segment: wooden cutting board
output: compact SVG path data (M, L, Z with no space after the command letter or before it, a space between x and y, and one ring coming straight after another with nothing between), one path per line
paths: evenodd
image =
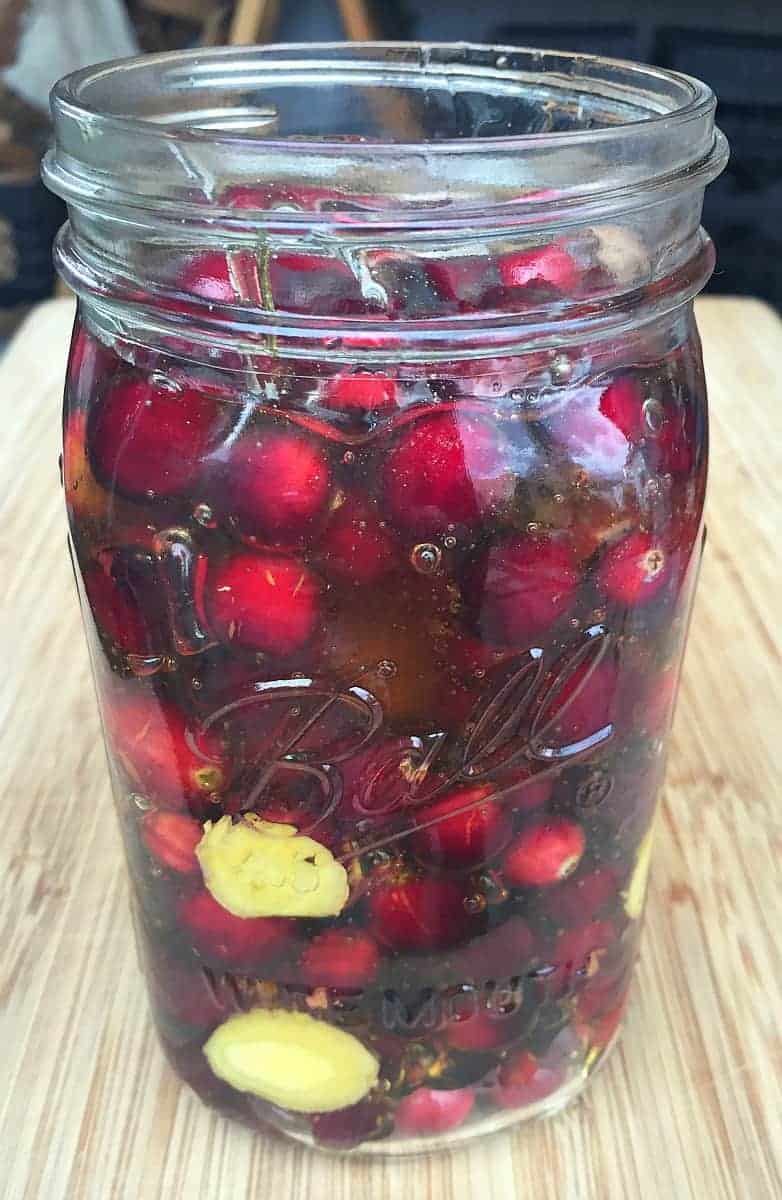
M779 626L782 619L782 323L769 308L752 300L708 299L699 304L713 411L713 462L709 498L709 535L687 660L653 869L647 926L632 1008L620 1045L580 1102L554 1120L491 1137L453 1154L389 1162L335 1158L253 1135L212 1115L176 1080L155 1043L134 958L122 860L65 540L65 523L57 473L59 407L72 308L67 300L50 301L33 312L0 364L2 423L0 466L2 587L5 594L0 679L0 997L0 1195L6 1200L237 1200L273 1196L283 1200L515 1200L778 1200L782 1195L782 687Z

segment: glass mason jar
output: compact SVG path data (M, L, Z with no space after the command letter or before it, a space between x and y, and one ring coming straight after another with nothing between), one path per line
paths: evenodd
M135 927L162 1044L176 1069L206 1102L259 1128L270 1125L304 1142L365 1152L408 1152L446 1144L558 1109L579 1091L616 1039L637 949L655 810L701 545L706 459L705 389L692 301L713 268L712 246L699 225L703 192L727 157L708 87L656 69L555 53L465 46L352 45L229 49L148 57L78 72L55 87L56 145L46 164L47 184L68 201L70 221L59 238L58 268L80 298L65 397L63 473L73 553L131 879Z

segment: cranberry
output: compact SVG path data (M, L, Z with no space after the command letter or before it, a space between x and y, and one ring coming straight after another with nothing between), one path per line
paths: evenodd
M100 632L124 654L144 658L153 658L164 654L167 646L161 606L156 593L154 577L151 571L145 572L143 560L134 564L126 557L110 556L103 562L89 567L84 573L84 585L91 611Z
M420 1087L401 1099L395 1114L396 1127L401 1132L410 1136L444 1133L462 1124L469 1115L474 1105L475 1097L471 1089L436 1090L424 1087Z
M580 579L574 554L570 542L541 537L515 537L490 548L482 573L468 582L476 596L479 625L491 640L506 644L525 645L542 634L572 606Z
M654 599L669 583L673 574L673 565L671 553L652 534L644 532L634 532L607 550L599 567L597 578L598 585L610 600L626 606L640 606Z
M567 293L573 290L579 279L579 269L572 256L558 243L554 242L542 247L516 252L503 256L499 262L499 273L502 284L509 289L543 288L561 293Z
M273 431L244 435L231 449L224 461L224 469L219 472L220 506L235 519L242 535L253 540L281 542L297 542L312 528L314 521L325 512L331 485L331 470L326 452L313 440L292 432Z
M189 388L166 389L149 378L129 374L115 379L95 408L90 424L90 445L92 460L98 476L131 497L142 498L151 495L170 497L185 491L196 479L205 456L213 447L225 424L221 405L211 397Z
M343 785L340 813L343 819L352 826L370 819L380 820L408 807L437 788L443 780L433 771L428 771L421 777L416 773L421 761L420 748L412 738L389 738L381 741L372 740L368 746L352 755L341 766Z
M643 392L637 381L630 377L622 376L613 381L601 394L598 407L601 414L618 428L626 439L636 443L644 434Z
M416 824L420 827L414 837L414 849L418 859L427 864L463 868L473 867L499 853L511 838L511 825L509 816L502 804L490 800L492 788L486 784L456 789L430 805L417 811Z
M367 307L358 281L346 264L332 258L292 251L277 251L269 260L269 281L275 310L312 315L354 315L363 313Z
M519 1011L503 1012L500 1008L484 1002L476 1007L474 995L468 995L465 1000L464 1011L456 1013L447 1023L444 1030L444 1037L449 1046L466 1053L488 1051L507 1045L515 1040L521 1032L520 1015Z
M113 751L137 788L154 803L164 808L185 809L189 801L206 798L223 790L228 780L222 741L211 732L199 733L187 724L180 710L172 704L146 694L125 697L107 708L105 714L106 729Z
M373 505L356 496L348 496L333 514L319 542L320 552L327 572L354 583L366 585L374 583L399 563L396 541L381 521Z
M617 938L617 931L611 921L598 919L563 932L557 939L552 958L556 971L556 978L564 989L570 989L576 984L582 984L596 973L607 951L615 945Z
M367 932L339 928L327 930L315 937L304 951L301 962L301 975L307 986L341 989L361 989L371 982L377 971L379 960L379 951L373 938Z
M201 839L203 831L199 823L184 813L168 811L152 811L144 815L141 827L142 839L148 851L166 869L185 875L197 873L200 869L195 849Z
M539 778L529 772L528 767L517 772L514 780L503 781L502 786L503 792L502 803L507 805L512 811L525 813L532 812L545 807L549 801L554 787L554 778L549 775Z
M503 858L503 873L507 882L516 887L540 887L549 886L564 879L575 870L585 850L585 838L582 826L562 817L536 821L527 826L514 840Z
M512 1108L521 1107L538 1102L554 1092L565 1080L565 1067L548 1065L526 1050L520 1050L508 1059L500 1069L498 1084L491 1094L500 1108Z
M360 415L372 412L385 412L398 407L397 382L387 374L368 370L342 371L329 379L324 388L321 403L322 407L332 411Z
M180 910L180 920L196 951L206 959L249 970L261 968L280 956L288 941L294 922L288 919L275 917L241 918L227 911L205 890L200 890L185 900Z
M67 370L68 391L80 402L87 403L94 396L98 394L111 369L120 363L109 348L105 346L83 326L76 325L71 346Z
M398 882L381 883L372 890L369 899L370 926L376 939L388 948L397 951L421 951L445 948L456 943L469 933L472 922L465 907L466 896L463 887L453 881L429 878L411 878Z
M312 1130L315 1141L323 1145L347 1149L354 1147L381 1133L386 1119L386 1109L377 1101L365 1099L347 1108L315 1115L312 1119Z
M222 995L208 983L200 969L195 971L170 960L153 969L150 980L153 997L166 1014L182 1023L204 1029L215 1026L231 1014L230 992L226 988L226 994Z
M507 980L524 974L533 955L535 947L534 935L526 921L518 915L511 915L500 925L473 940L461 955L460 960L464 967L464 976L481 985L491 980Z
M557 922L564 926L578 925L586 917L590 919L617 899L619 887L619 879L615 871L608 867L600 867L571 878L550 892L547 898L547 911Z
M222 642L254 651L286 656L298 650L309 640L317 624L320 581L303 563L279 555L246 551L234 553L209 570L204 588L204 603L209 627Z
M200 297L213 303L229 305L237 303L236 291L232 281L226 254L220 251L208 251L191 258L180 275L180 284L183 291Z
M619 675L616 663L606 657L597 662L582 661L561 684L552 681L551 699L544 709L539 722L540 738L558 745L572 744L593 736L610 724L614 711Z
M405 429L386 461L384 473L384 488L389 511L394 521L414 536L435 537L452 525L473 526L486 514L511 500L514 489L514 478L510 469L508 443L491 423L457 410L423 417Z
M431 259L426 262L426 273L442 299L456 303L460 311L471 311L482 302L492 287L496 287L496 274L490 271L488 259L482 257L446 257L439 259Z
M605 392L592 387L584 387L573 392L559 411L553 414L548 424L548 433L555 445L564 448L570 463L580 467L594 480L621 480L631 451L631 444L621 424L604 409Z

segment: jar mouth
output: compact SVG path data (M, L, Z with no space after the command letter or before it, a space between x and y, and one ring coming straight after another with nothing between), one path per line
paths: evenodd
M46 183L71 203L99 207L109 203L159 210L177 206L180 218L204 212L235 229L270 212L276 223L313 226L446 225L452 219L474 219L483 227L497 220L535 221L544 207L550 216L573 205L645 190L705 184L724 164L725 146L713 123L715 99L709 86L681 74L606 58L540 50L458 44L340 43L226 48L144 56L88 68L63 78L51 92L57 142L45 165ZM324 187L331 189L328 203L286 203L285 187Z

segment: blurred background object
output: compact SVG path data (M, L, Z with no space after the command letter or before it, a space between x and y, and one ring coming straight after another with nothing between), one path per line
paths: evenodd
M228 43L389 39L475 42L550 47L636 59L691 73L707 81L719 96L719 120L733 148L729 168L708 192L704 220L718 247L718 267L709 289L713 291L755 295L782 306L782 238L779 215L782 211L782 0L726 0L718 7L710 0L592 0L587 13L581 0L560 0L554 9L549 0L489 0L481 5L465 0L0 0L0 331L17 320L28 304L49 294L55 283L49 255L54 232L64 215L61 204L37 183L38 162L49 137L47 92L56 78L80 66L129 54Z

